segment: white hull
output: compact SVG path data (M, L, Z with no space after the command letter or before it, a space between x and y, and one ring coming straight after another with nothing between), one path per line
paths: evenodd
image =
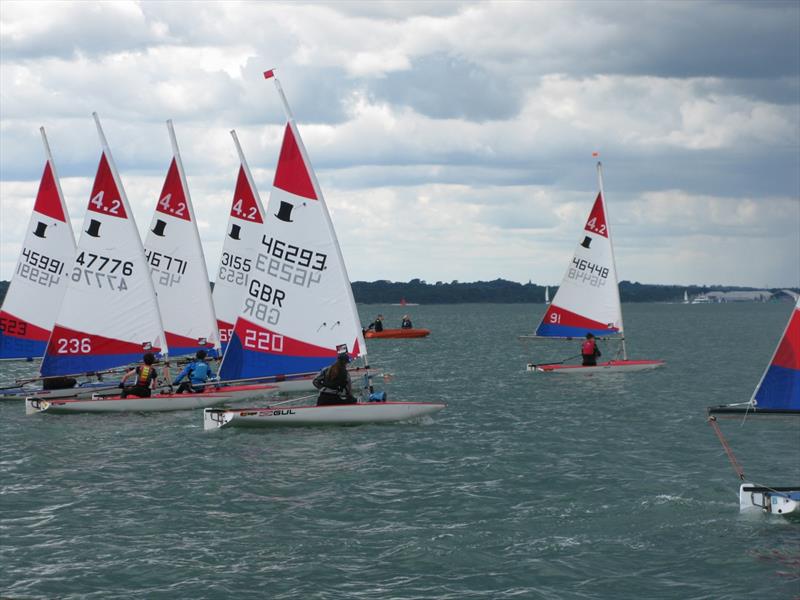
M205 408L222 404L230 400L230 396L222 394L204 393L202 394L187 394L157 395L147 398L130 397L122 399L118 397L81 399L48 400L37 398L27 398L25 402L26 414L49 413L57 414L74 413L142 412L162 412Z
M571 375L588 375L602 373L624 373L655 369L663 365L664 361L650 360L633 360L629 361L611 361L594 366L541 364L542 365L530 364L527 365L527 370L533 372L566 374Z
M34 396L44 399L69 398L90 398L95 394L103 392L110 393L115 390L119 389L116 383L111 384L104 383L100 384L93 384L86 387L75 387L62 389L46 390L39 388L31 388L26 390L24 387L14 389L17 391L5 390L0 393L0 400L24 400L28 397Z
M409 420L433 414L445 408L445 403L383 402L381 403L361 403L348 405L259 408L232 410L208 409L204 412L204 430L211 430L227 427L265 427L288 426L339 425L394 422Z
M740 486L739 494L740 504L740 512L761 512L786 516L790 515L795 516L800 515L800 486L792 488L768 488L746 483Z

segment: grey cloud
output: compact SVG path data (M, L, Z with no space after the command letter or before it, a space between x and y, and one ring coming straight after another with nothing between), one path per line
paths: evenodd
M519 111L522 100L522 90L511 85L509 81L462 57L437 53L416 58L411 70L389 73L383 78L369 81L369 89L376 98L397 105L405 105L426 116L439 119L455 118L476 121L497 120L510 118Z

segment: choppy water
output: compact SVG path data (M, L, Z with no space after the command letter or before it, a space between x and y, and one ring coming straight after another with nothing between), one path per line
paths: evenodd
M371 362L397 375L386 388L391 399L448 401L448 408L424 423L268 431L227 430L204 434L201 412L117 415L25 416L21 403L0 403L0 595L15 598L386 598L789 598L800 596L800 525L780 519L738 515L737 480L704 416L707 405L748 399L789 316L790 304L694 306L641 304L624 306L632 357L667 359L668 367L648 373L565 378L523 372L527 360L575 355L577 343L521 343L515 336L531 331L544 306L485 305L360 308L365 324L380 310L391 324L410 311L416 326L430 327L434 334L423 340L370 340ZM775 485L800 483L800 426L796 423L724 423L724 429L751 479ZM2 380L13 372L5 365Z

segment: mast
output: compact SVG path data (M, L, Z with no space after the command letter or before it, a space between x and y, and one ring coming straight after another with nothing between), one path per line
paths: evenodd
M149 264L146 258L141 237L138 233L138 228L125 191L118 174L117 168L112 155L99 120L98 112L93 112L92 115L95 121L102 148L108 160L110 168L113 178L131 222L137 232L136 236L138 252L143 265ZM161 337L163 344L163 349L161 353L166 361L168 358L168 347L160 311L158 309L155 288L151 276L145 278L152 297L156 305L156 311Z
M282 102L288 123L294 135L299 150L308 169L310 179L317 197L323 208L322 212L327 226L335 247L337 260L347 284L345 287L349 300L353 318L355 323L360 323L360 318L353 295L349 277L335 230L315 172L311 165L306 148L297 128L295 120L281 85L274 73L274 69L264 72L265 79L273 79L277 90ZM357 340L359 344L365 367L369 368L366 344L362 334L359 329Z
M602 163L598 160L597 165L598 183L605 215L606 223L606 228L608 232L608 238L611 250L611 259L615 277L615 284L614 288L618 305L620 308L620 318L619 329L621 336L621 341L623 356L623 360L627 360L627 355L620 297L619 288L619 284L616 265L613 240L610 229L610 217L608 211L603 185L602 168Z
M199 231L188 184L185 174L175 132L174 131L173 123L170 118L166 122L170 138L172 149L184 194L186 195L187 206L195 232L196 248L199 252L202 266L206 273L205 277L208 277L206 260L204 254L202 243L200 239ZM214 341L214 347L218 354L221 354L221 342L217 324L216 314L213 314L214 330L216 333L216 338ZM207 301L213 312L214 306L212 298L210 285L205 285Z

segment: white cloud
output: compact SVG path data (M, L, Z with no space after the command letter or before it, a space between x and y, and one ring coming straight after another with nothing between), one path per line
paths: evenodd
M799 40L795 26L800 8L781 4L562 2L396 3L112 2L78 3L4 2L0 23L0 279L10 276L44 162L37 127L46 125L77 231L100 154L91 113L98 110L141 229L148 221L170 157L164 121L174 119L211 271L215 271L238 163L228 130L236 128L265 202L283 129L283 112L272 86L260 76L264 68L277 67L333 214L353 279L465 280L504 278L557 284L596 189L592 151L601 150L622 278L653 282L798 285L800 183Z

